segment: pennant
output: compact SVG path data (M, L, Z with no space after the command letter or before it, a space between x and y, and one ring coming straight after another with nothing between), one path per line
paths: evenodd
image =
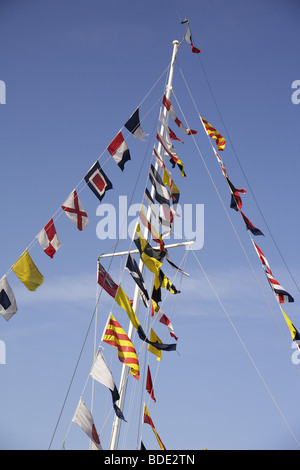
M101 350L101 347L99 347L90 374L92 378L110 389L112 397L113 405L116 415L122 420L126 421L123 414L120 409L116 404L120 397L111 372L107 365L104 357Z
M0 313L7 322L17 311L18 310L14 294L7 280L6 275L5 277L4 275L0 281Z
M177 294L181 292L176 289L176 288L165 275L162 271L161 268L159 274L156 275L154 281L154 285L155 289L160 289L158 288L162 287L167 290L171 293L173 294Z
M172 176L170 172L166 169L164 169L163 172L163 181L164 185L167 185L170 189L170 193L173 204L174 205L178 204L179 200L180 193L177 187L172 178Z
M80 399L72 421L78 425L87 435L92 441L97 450L102 450L102 448L96 428L94 424L93 416L82 400Z
M98 283L108 294L114 298L115 298L118 290L118 285L114 282L110 276L106 271L99 261L98 262Z
M12 267L12 269L17 276L21 281L27 288L27 289L31 291L35 291L43 282L44 278L34 263L32 259L29 254L28 250L25 251Z
M147 309L149 305L149 303L148 305L149 297L143 277L135 260L130 253L128 255L126 264L125 269L127 269L138 286L140 290L142 299L144 304Z
M285 319L290 331L292 338L293 342L294 340L297 346L299 350L300 348L300 335L299 333L293 324L287 316L281 307L280 308L282 313Z
M121 132L120 131L117 135L107 148L107 149L115 161L122 171L124 170L124 166L127 161L131 160L130 153Z
M143 205L142 204L141 209L139 215L139 217L144 226L150 231L153 241L160 244L161 249L164 250L164 243L162 237L156 230L154 226L148 221L147 216L145 213Z
M250 222L248 218L244 215L242 211L240 211L241 214L245 223L247 230L250 230L252 234L256 236L260 235L264 236L264 234Z
M153 431L155 435L159 445L162 450L166 450L166 449L159 436L156 430L153 422L151 418L148 410L146 406L146 404L144 404L144 408L143 423L149 424L152 428Z
M125 310L130 320L133 325L138 331L141 330L140 322L138 320L134 311L133 310L131 302L128 298L127 296L120 285L119 285L117 293L115 299L118 304L121 308Z
M160 108L159 121L165 129L166 133L168 133L171 140L177 140L181 142L182 143L184 143L181 139L177 137L175 133L168 125L168 113L166 113L167 115L167 117L164 113L162 109L163 108Z
M165 251L160 250L156 252L150 245L144 237L142 233L138 223L136 230L134 238L134 242L138 249L140 254L140 258L150 271L155 274L159 273L163 258L165 255Z
M135 349L132 343L120 325L115 319L111 313L106 328L106 330L103 337L103 341L115 347L118 351L118 357L120 361L130 367L130 372L138 381L139 377L139 363Z
M242 201L240 196L239 193L245 194L247 190L243 189L238 189L234 187L234 186L229 179L230 178L226 178L226 180L230 188L231 194L231 199L230 208L232 208L237 211L239 211L242 207Z
M153 400L155 403L156 401L156 399L154 395L154 391L153 386L151 374L150 369L148 364L147 371L146 388L146 389L150 396Z
M169 142L157 133L156 139L159 141L166 152L171 158L170 162L171 162L174 168L176 163L181 171L181 176L184 177L186 176L183 165L182 161L179 159L173 146L171 142Z
M213 146L213 150L218 161L221 167L223 176L226 178L228 178L228 174L225 166L221 158L216 151L214 147Z
M161 349L156 348L153 344L149 344L148 347L149 352L157 356L157 360L161 362L161 358L162 354ZM158 336L156 334L152 328L151 327L150 334L150 342L153 343L162 343L162 342Z
M192 52L195 53L201 53L201 50L200 50L193 45L191 33L189 25L189 23L188 22L186 28L184 38L185 39L187 43L191 45Z
M126 127L128 131L132 133L136 138L142 141L144 141L145 136L147 135L141 127L140 124L139 112L139 108L136 109L136 110L129 119L124 126Z
M101 168L99 162L97 161L89 171L88 171L84 178L87 184L96 196L101 202L104 196L106 191L113 188L112 184L106 175Z
M74 190L68 197L65 201L61 207L67 216L75 225L80 231L87 227L89 220L87 215L83 208L83 207L78 197L76 190Z
M267 278L271 288L272 289L277 300L279 304L284 303L294 302L294 300L292 296L275 280L272 273L267 260L264 255L260 249L255 243L252 239L252 241L255 249L261 261Z
M203 118L200 116L201 119L205 129L208 135L215 140L219 151L223 151L225 147L226 143L226 141L224 137L210 124Z
M56 252L62 245L59 240L56 231L52 217L50 220L45 226L39 233L36 237L45 253L51 258L53 258L53 257Z
M168 329L171 336L172 337L173 337L177 342L178 338L175 334L173 326L168 318L165 314L160 311L160 308L154 301L152 307L151 312L151 316L156 318L154 319L156 320L163 324L167 326ZM155 314L154 312L155 310Z
M175 110L171 103L171 102L164 94L163 99L163 104L167 110L170 114L174 121L184 134L189 135L197 134L197 131L191 129L185 126L178 118Z

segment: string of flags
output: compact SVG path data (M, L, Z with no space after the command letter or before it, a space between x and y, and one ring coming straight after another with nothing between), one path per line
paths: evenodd
M147 345L149 351L161 362L163 351L176 351L178 337L167 315L161 311L162 289L174 295L181 293L161 269L165 260L174 269L184 275L188 275L172 262L164 243L164 236L171 234L174 218L178 215L176 209L180 196L180 192L171 172L165 165L165 156L169 156L172 169L178 167L182 177L186 177L184 166L175 149L173 141L184 143L169 126L169 116L185 136L194 136L197 132L181 122L169 98L163 94L158 120L162 126L162 130L157 130L153 154L157 165L150 165L146 187L143 198L148 208L147 214L142 203L133 241L138 250L139 259L154 276L151 296L149 294L142 274L136 261L129 251L126 261L125 267L138 289L145 308L151 308L151 316L153 323L158 322L165 326L172 339L176 341L170 344L163 343L152 327L145 333L132 307L133 302L126 294L121 285L116 283L98 260L97 282L115 301L126 314L138 334L139 339ZM128 367L131 374L136 380L140 380L140 368L138 354L131 340L111 312L108 317L101 341L115 348L120 362ZM99 346L89 376L109 389L112 397L112 405L116 415L120 419L126 421L122 411L117 404L120 397L112 374ZM255 250L262 264L268 282L274 294L291 334L293 341L300 341L300 334L281 307L282 303L294 302L293 297L275 280L265 255L251 237ZM11 268L15 274L28 290L34 291L43 284L44 278L26 249ZM224 162L212 143L213 150L230 191L230 207L240 214L245 224L246 230L257 236L264 236L260 229L254 226L241 210L243 206L241 194L246 194L246 189L236 188L230 179ZM97 160L85 175L83 179L100 203L109 190L113 189L113 184ZM83 231L89 225L89 219L75 188L62 204L61 209L79 231ZM80 398L72 420L76 424L85 432L92 442L93 448L101 450L102 446L91 412ZM38 234L36 238L45 254L52 259L62 245L58 237L53 218L51 218ZM122 172L132 158L121 129L106 149ZM16 299L5 274L0 281L0 314L7 322L18 310ZM139 106L123 126L136 138L143 143L147 135L140 125ZM199 116L206 134L214 141L219 153L225 151L226 139L207 120ZM162 450L166 449L157 432L145 403L142 422L150 425ZM148 363L145 389L155 404L156 400L150 367ZM202 52L194 46L188 20L183 22L187 22L184 38L191 47L193 54ZM147 228L152 241L158 245L153 247L143 235L140 224ZM152 223L153 218L159 228L158 231ZM141 441L141 448L145 448Z

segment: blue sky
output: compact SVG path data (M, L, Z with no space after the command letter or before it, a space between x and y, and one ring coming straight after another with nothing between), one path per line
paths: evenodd
M173 280L182 290L175 300L168 297L163 309L170 317L178 338L178 353L165 353L158 369L154 356L149 358L157 402L146 404L158 432L167 449L298 449L300 440L299 369L292 361L292 339L238 213L229 208L230 194L182 77L186 80L199 112L228 139L222 157L233 184L248 191L242 196L244 214L266 235L255 239L269 261L274 276L296 300L283 308L296 327L300 329L299 300L299 106L292 103L292 82L300 79L299 60L298 1L266 0L253 2L233 0L134 1L2 1L0 8L0 79L6 83L6 104L0 106L2 179L0 188L3 219L0 244L1 276L5 274L99 157L114 187L102 201L118 208L119 195L127 195L133 204L141 202L153 147L159 109L174 39L182 40L184 32L180 17L190 18L194 44L202 50L201 57L192 53L186 42L180 46L175 67L173 104L182 118L177 101L191 128L199 130L195 139L184 136L184 144L174 143L188 173L184 181L176 169L171 172L180 191L181 204L204 204L204 248L188 255L185 269L191 277ZM98 199L85 187L79 197L90 219L89 227L80 234L64 214L56 220L56 229L63 246L50 261L37 243L29 253L46 279L36 293L29 292L12 272L8 277L20 310L9 322L1 321L0 338L6 345L6 364L0 364L0 449L48 449L94 309L97 291L96 276L97 255L114 250L115 240L99 240L96 234ZM88 448L88 438L71 421L91 367L94 345L93 324L51 447L59 450L66 435L66 449ZM144 144L125 132L132 159L122 174L105 149L141 101L142 128L149 134ZM111 399L104 387L95 384L94 420L104 449L109 447L109 424L101 431ZM103 292L98 310L97 345L110 310L127 331L127 317ZM114 349L106 345L104 353L118 383L121 368ZM120 447L136 448L130 425L123 425ZM147 449L159 448L150 427L143 425L143 440ZM126 417L133 416L141 397L130 390ZM118 283L125 260L114 259L110 273ZM121 278L129 297L135 289L127 272ZM179 265L186 251L179 247L170 254ZM169 340L162 324L153 327L162 340ZM82 396L88 407L91 402L90 381ZM128 249L129 239L118 244L117 251ZM171 279L175 272L165 265L165 272ZM212 285L207 280L194 255L196 255ZM210 285L219 296L227 317ZM208 170L220 195L215 191Z

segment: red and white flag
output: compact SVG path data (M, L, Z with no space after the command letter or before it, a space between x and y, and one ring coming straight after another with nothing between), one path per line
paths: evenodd
M154 308L152 304L151 316L154 316L156 320L167 326L171 336L172 336L177 342L178 338L175 334L173 326L167 316L159 310L160 311L154 311Z
M93 448L100 450L102 450L102 448L98 434L96 428L94 424L93 417L91 413L82 400L80 399L72 421L78 425L88 436L92 440L93 444Z
M83 208L83 207L78 197L76 190L74 190L68 197L65 201L62 206L61 206L67 216L76 226L80 231L87 227L89 220L87 215Z
M201 53L201 50L200 50L193 45L191 33L190 28L188 23L186 29L185 33L184 38L187 42L187 43L191 45L192 51L194 53Z
M53 220L52 218L39 233L36 237L44 251L50 258L54 258L53 257L56 252L62 245L59 240L56 231Z
M125 163L131 159L130 154L130 152L128 148L121 132L119 132L112 142L111 142L107 148L107 149L115 161L123 172L124 168Z
M163 103L165 107L170 114L174 121L184 134L189 135L195 134L198 132L185 126L178 118L176 112L169 99L164 95L163 99Z

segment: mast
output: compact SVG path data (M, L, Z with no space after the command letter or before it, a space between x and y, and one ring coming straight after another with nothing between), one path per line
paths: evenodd
M173 48L172 57L170 65L168 81L166 88L166 98L170 99L172 88L175 61L179 45L180 44L178 40L174 40L172 44L173 44ZM119 398L118 405L122 411L124 403L126 394L127 385L126 374L126 366L127 365L123 364L122 369L119 388L120 400ZM117 445L120 427L120 420L116 415L113 422L110 446L110 450L115 450ZM133 311L136 312L139 294L139 289L137 285L135 288L133 300ZM127 334L130 339L132 338L133 326L130 321L128 332ZM139 265L139 269L143 274L144 268L144 263L140 259ZM149 229L145 228L144 237L147 238L148 236L148 230ZM151 187L151 196L154 197L154 187ZM161 145L159 141L158 146L159 153L161 149ZM158 165L159 164L155 163L155 169L158 170ZM167 112L165 107L164 112L165 118ZM150 209L148 209L148 218L150 214ZM163 126L161 126L161 133L163 130Z

